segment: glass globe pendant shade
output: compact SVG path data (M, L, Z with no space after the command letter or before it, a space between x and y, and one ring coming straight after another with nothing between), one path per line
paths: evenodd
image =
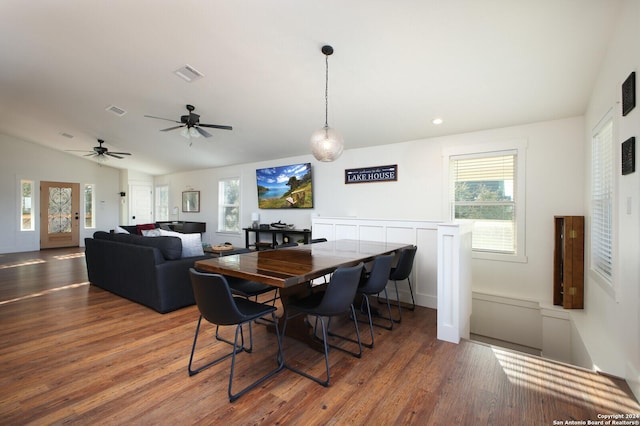
M337 131L325 125L324 127L316 131L311 135L310 142L312 153L318 161L329 162L336 160L343 153L344 144L344 140L341 134Z

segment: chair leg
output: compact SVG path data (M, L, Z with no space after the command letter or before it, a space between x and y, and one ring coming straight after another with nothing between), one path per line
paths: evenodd
M323 317L320 319L322 325L324 350L327 379L323 380L310 374L303 371L285 363L284 362L284 367L296 373L316 382L324 387L328 387L330 383L330 374L329 357L328 352L329 350L327 340L327 331ZM282 333L283 337L286 333L286 329L288 320L304 313L300 312L292 315L285 315L285 320L283 326ZM282 356L284 360L284 344L282 350ZM316 322L318 318L316 315Z
M250 390L254 388L284 368L284 359L282 349L282 344L281 337L279 332L275 313L271 313L272 319L275 325L275 333L277 338L278 348L277 360L278 364L276 368L272 370L234 394L232 391L233 379L234 375L236 352L232 353L232 360L229 381L228 391L229 401L233 402ZM235 336L235 344L237 347L238 335L242 336L242 324L237 324ZM251 334L251 328L250 330L250 336ZM251 341L252 337L250 337Z
M350 318L353 319L356 332L357 339L354 339L327 331L329 336L335 337L354 343L358 344L359 352L353 352L342 347L330 344L328 345L331 347L349 354L357 358L361 358L362 352L362 344L359 331L358 322L353 304L351 304L350 309ZM331 317L328 324L328 331L330 328Z
M371 343L369 344L362 342L363 345L369 348L373 348L374 344L374 333L373 328L374 326L383 328L387 330L393 330L393 319L391 315L391 310L390 303L388 297L386 293L386 289L384 289L385 297L387 306L388 316L386 317L379 315L377 317L383 320L389 321L389 325L386 325L373 322L373 316L371 312L370 301L368 295L362 294L363 298L361 303L365 304L367 309L368 323L369 323L371 338ZM365 323L365 321L359 320L360 322Z
M410 293L412 301L412 306L409 308L405 308L412 311L416 310L415 309L415 303L414 294L413 294L411 282L409 277L407 277L407 281L409 286Z
M412 311L416 310L415 309L415 301L411 283L409 277L407 277L407 280L409 287L412 303L411 307L403 307L401 304L399 296L398 287L397 281L394 281L395 288L396 294L397 306L398 304L399 319L393 321L399 322L397 323L401 322L402 316L402 309L406 309Z
M252 332L251 323L249 323L250 341L250 345L247 349L245 346L243 331L242 329L240 330L241 342L241 348L247 352L250 353L252 352ZM234 342L230 342L232 341L226 339L219 335L219 325L216 325L216 330L215 334L216 340L221 341L230 345L234 345Z
M242 346L238 347L238 346L234 344L234 349L233 351L202 366L196 369L192 369L193 360L200 328L202 319L202 315L200 315L197 325L189 361L188 370L189 376L192 376L213 365L214 365L231 356L235 356L235 354L243 350Z

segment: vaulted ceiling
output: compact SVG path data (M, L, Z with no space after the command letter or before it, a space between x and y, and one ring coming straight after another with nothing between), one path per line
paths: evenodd
M0 132L60 150L91 150L101 138L109 150L131 152L132 157L108 160L110 166L134 169L153 175L308 154L310 133L324 125L325 58L319 49L329 43L336 51L329 59L329 124L343 133L346 149L378 145L582 115L621 7L618 0L348 0L1 0L0 5ZM188 103L195 106L201 122L233 126L233 130L206 129L213 137L188 140L177 131L160 132L176 123L144 117L150 115L179 121ZM205 75L189 83L173 73L186 64ZM109 110L111 106L126 112L120 116ZM431 123L436 116L445 120L440 126Z

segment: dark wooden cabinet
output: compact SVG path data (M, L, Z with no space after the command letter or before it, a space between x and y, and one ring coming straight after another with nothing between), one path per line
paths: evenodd
M186 234L195 233L202 233L206 232L206 222L173 221L161 221L157 223L159 227Z
M555 225L553 275L553 303L567 309L582 309L584 305L584 216L554 216Z

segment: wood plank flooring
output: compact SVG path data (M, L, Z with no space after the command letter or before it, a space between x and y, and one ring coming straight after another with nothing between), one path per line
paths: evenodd
M232 404L226 396L230 361L223 362L189 378L187 364L198 314L195 306L163 315L88 284L83 249L57 249L30 253L0 255L0 424L182 424L375 425L410 424L511 425L515 424L552 425L554 420L598 420L598 414L640 413L640 408L624 381L515 352L467 341L457 345L436 340L436 311L424 307L403 315L403 322L392 331L376 329L376 346L357 359L339 351L331 351L332 385L327 389L290 371L284 370ZM254 326L254 354L240 354L237 360L237 379L240 386L274 365L275 339L263 326ZM324 370L324 356L289 338L284 341L287 361L320 375ZM229 347L212 339L213 327L207 327L195 362L217 355Z

